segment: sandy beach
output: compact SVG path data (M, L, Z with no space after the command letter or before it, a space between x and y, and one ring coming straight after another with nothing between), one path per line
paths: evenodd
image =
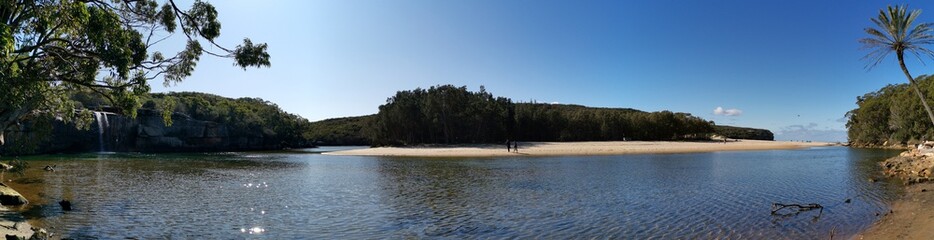
M749 140L725 142L674 142L652 141L624 141L602 142L519 142L519 152L507 152L505 144L469 145L439 145L412 147L383 147L330 152L323 154L334 155L385 156L434 157L485 157L508 156L549 156L572 155L610 155L633 154L670 153L681 153L704 152L791 149L833 145L831 143L819 142L794 142Z

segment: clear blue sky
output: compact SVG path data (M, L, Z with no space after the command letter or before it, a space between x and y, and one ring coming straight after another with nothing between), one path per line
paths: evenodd
M313 120L371 114L397 91L443 84L465 85L475 90L484 85L489 92L518 101L558 102L604 107L627 107L650 111L668 110L686 112L723 124L771 129L779 139L845 141L844 113L856 107L855 97L889 84L907 82L892 58L868 72L861 58L865 53L857 42L881 7L905 2L874 1L586 1L547 1L531 0L497 1L377 1L264 1L226 0L210 2L218 9L223 27L219 42L231 47L246 37L269 44L272 68L242 70L233 66L231 60L204 56L193 76L174 86L163 88L160 82L153 82L153 91L200 91L231 97L258 97L274 102L285 110ZM921 22L934 22L934 3L914 2L909 7L930 10L920 15ZM934 73L934 65L925 66L913 58L908 64L915 75ZM714 114L716 108L741 110L739 115Z

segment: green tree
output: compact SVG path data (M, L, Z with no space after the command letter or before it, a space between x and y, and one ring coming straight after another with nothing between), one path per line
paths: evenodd
M55 117L67 121L74 121L85 128L91 120L89 110L76 111L81 105L69 97L76 92L90 91L102 96L113 106L123 110L126 115L134 116L141 104L140 97L150 92L149 81L161 78L165 86L176 83L191 75L202 54L233 59L236 66L243 68L270 66L267 44L253 44L248 38L231 50L214 43L220 33L221 25L217 18L219 14L211 4L198 0L186 11L172 0L160 3L155 0L0 0L0 90L0 144L3 144L3 132L20 122L39 117ZM171 56L153 49L179 29L187 42L184 49ZM203 49L202 43L213 46L217 51Z
M930 128L930 123L926 121L927 115L923 109L923 105L919 102L909 83L888 85L876 91L865 94L856 98L857 108L846 113L849 142L855 146L864 146L868 147L901 145L902 144L913 144L934 138L934 129ZM934 76L926 76L922 75L914 79L919 89L929 89L934 88ZM929 94L925 100L934 101Z
M879 11L879 15L871 20L879 29L871 27L865 28L866 33L871 37L859 39L865 48L872 50L863 58L871 61L867 68L872 68L886 58L890 53L895 52L900 67L907 78L912 88L920 99L933 125L934 123L934 115L918 85L907 69L904 60L904 52L909 52L920 59L922 55L934 57L934 52L922 46L934 43L934 37L931 33L931 23L921 23L912 27L913 23L920 14L921 10L908 11L906 6L890 6Z

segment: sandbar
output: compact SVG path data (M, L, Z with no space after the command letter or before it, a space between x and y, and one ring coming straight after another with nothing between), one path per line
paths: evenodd
M519 142L519 152L507 152L505 144L471 144L414 146L410 147L380 147L330 152L322 153L329 155L380 156L423 157L492 157L515 156L544 156L607 155L642 154L690 153L703 152L794 149L834 145L832 143L820 142L799 142L752 140L739 140L726 142L712 141L690 142L662 141L605 141L583 142Z

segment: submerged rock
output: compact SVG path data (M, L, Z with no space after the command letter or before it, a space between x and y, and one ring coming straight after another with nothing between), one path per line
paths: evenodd
M72 204L70 201L66 200L63 200L59 202L59 204L65 212L66 211L71 211L72 209Z
M23 205L28 203L28 200L23 197L20 193L0 182L0 204L9 206L10 205Z

